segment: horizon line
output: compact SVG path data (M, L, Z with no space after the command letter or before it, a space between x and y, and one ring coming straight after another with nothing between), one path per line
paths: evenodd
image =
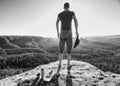
M101 37L114 36L120 36L120 34L112 34L108 35L94 35L82 36L78 36L81 38L94 37ZM30 36L34 37L38 37L49 38L57 38L57 36L55 37L50 36L46 36L34 35L0 35L1 36L29 36L30 38ZM77 36L72 36L75 37Z

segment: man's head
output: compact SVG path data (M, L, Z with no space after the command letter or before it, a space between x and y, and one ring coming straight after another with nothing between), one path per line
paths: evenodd
M67 10L65 9L69 9L70 6L68 2L67 1L64 5L64 9Z

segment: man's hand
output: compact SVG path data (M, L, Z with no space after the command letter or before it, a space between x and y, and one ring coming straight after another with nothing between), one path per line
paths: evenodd
M79 34L80 33L76 32L76 35L79 39Z

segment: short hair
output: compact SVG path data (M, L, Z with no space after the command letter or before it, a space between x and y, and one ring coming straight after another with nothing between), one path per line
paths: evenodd
M64 5L64 9L70 8L69 7L69 3L67 1Z

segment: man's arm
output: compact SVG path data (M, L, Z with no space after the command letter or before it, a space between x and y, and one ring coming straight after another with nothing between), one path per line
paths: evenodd
M57 35L59 39L59 22L60 20L58 16L56 23Z
M75 24L76 34L79 38L78 27L78 23L77 19L75 15L73 15L73 19Z

